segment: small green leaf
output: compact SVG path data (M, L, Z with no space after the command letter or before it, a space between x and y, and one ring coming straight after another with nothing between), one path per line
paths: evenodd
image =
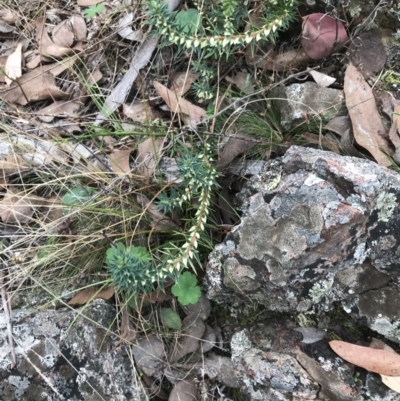
M201 292L200 288L197 284L197 279L195 275L189 272L185 272L179 276L178 282L172 286L171 290L172 294L176 296L178 300L181 305L196 304L198 300L201 296Z
M84 10L84 16L88 19L94 18L95 16L99 14L105 10L105 8L104 4L100 3L99 4L95 4Z
M81 205L85 203L88 199L97 193L97 192L94 188L88 187L76 187L72 189L62 197L62 201L67 204L70 205ZM71 208L63 208L64 213L68 213L70 209Z
M189 36L193 36L200 25L200 17L196 9L190 8L189 10L183 11L178 12L175 18L175 22L180 32L181 32Z
M161 315L164 325L172 329L177 331L181 330L182 326L182 322L178 314L170 308L161 308Z

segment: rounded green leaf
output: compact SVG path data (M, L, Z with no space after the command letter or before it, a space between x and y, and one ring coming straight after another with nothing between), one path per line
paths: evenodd
M161 317L164 324L166 326L172 329L177 331L181 330L182 326L182 322L178 314L170 308L161 308Z
M88 199L97 193L97 192L94 188L88 187L76 187L74 188L69 190L69 192L65 194L62 198L62 200L65 204L72 205L81 205L85 203ZM69 208L63 208L64 213L68 213L69 212Z

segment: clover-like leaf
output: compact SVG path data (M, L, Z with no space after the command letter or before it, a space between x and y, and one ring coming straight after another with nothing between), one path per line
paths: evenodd
M88 8L83 11L84 15L87 19L91 19L95 17L99 14L105 10L105 5L102 3L98 4L94 4Z
M182 326L182 322L181 319L177 313L170 308L161 308L161 317L164 324L166 326L172 329L177 331L181 330Z
M178 298L178 301L181 305L196 304L201 296L201 292L200 288L197 284L197 279L195 275L189 272L185 272L179 276L178 282L172 286L171 290L172 294Z

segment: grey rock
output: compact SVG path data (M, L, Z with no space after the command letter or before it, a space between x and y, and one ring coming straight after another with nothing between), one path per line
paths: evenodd
M155 336L153 335L141 339L132 347L132 351L134 356L135 361L139 369L149 376L153 376L158 378L162 378L163 368L163 361L166 357L166 352L163 341Z
M400 237L398 233L400 218L400 178L399 174L369 161L308 148L291 147L282 159L267 163L265 172L252 178L238 196L238 205L243 214L241 223L228 234L222 244L217 245L208 262L205 286L209 297L217 302L234 304L239 299L255 301L264 305L271 311L296 313L329 311L334 302L342 302L346 311L360 322L386 336L400 340L400 317L397 312L400 308L395 297L400 280L399 261Z
M4 314L0 314L0 399L6 401L57 401L61 400L76 401L132 401L148 399L144 390L137 381L134 367L127 351L122 347L110 352L117 339L113 333L116 309L101 300L96 300L93 304L78 310L64 308L56 310L37 311L33 309L22 309L13 311L13 332L17 362L16 368L10 369L10 358Z
M364 390L361 386L357 386L353 379L353 366L341 360L330 348L326 340L304 345L301 341L302 335L294 331L290 325L277 323L264 322L235 334L231 343L234 364L234 374L240 386L251 400L291 400L302 401L308 400L351 401L364 401ZM394 394L391 390L383 389L385 395ZM241 341L238 341L237 336L241 337Z
M345 115L347 112L344 103L344 98L343 91L336 89L322 87L312 82L306 82L293 84L285 87L281 87L275 94L279 100L274 101L279 111L280 109L281 124L284 130L289 130L313 117L317 115L330 119L340 115Z

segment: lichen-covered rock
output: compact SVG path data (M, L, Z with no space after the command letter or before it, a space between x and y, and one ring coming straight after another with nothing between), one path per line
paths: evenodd
M233 303L240 297L261 303L271 310L298 313L309 311L329 311L334 302L341 301L347 311L361 323L365 324L382 334L400 341L400 294L395 283L400 282L400 233L398 229L400 221L400 175L373 162L308 148L291 147L283 158L267 163L265 173L253 177L238 196L240 209L243 213L242 222L232 230L210 256L207 268L206 287L210 298L223 303Z
M270 321L257 324L247 329L237 331L231 340L232 358L234 365L234 373L242 391L252 400L272 400L279 401L290 400L303 401L308 400L331 401L362 401L369 398L373 400L400 400L400 395L390 390L380 382L379 375L369 374L354 381L354 366L341 360L331 349L326 339L310 344L303 343L303 335L296 331L291 323L271 323Z
M319 115L329 119L339 115L345 115L347 111L344 106L344 98L343 91L336 89L322 87L312 82L306 82L304 83L297 83L287 86L280 87L276 94L276 98L282 100L276 100L277 109L280 110L280 119L282 127L286 130L290 130L299 124L314 116Z
M96 300L94 303L80 310L66 309L37 311L33 309L22 309L13 311L13 332L17 365L12 369L4 314L0 314L0 400L5 401L57 401L61 400L74 401L119 401L148 400L144 390L137 381L133 364L126 350L122 347L110 352L117 339L112 333L115 320L115 309L101 300Z

